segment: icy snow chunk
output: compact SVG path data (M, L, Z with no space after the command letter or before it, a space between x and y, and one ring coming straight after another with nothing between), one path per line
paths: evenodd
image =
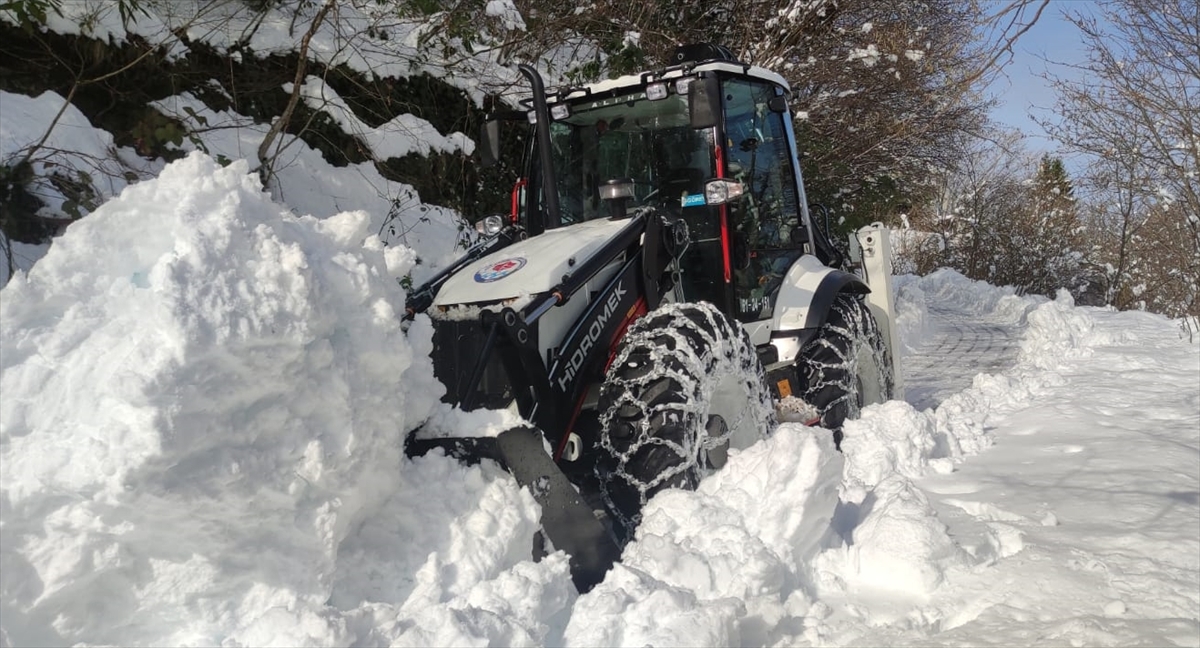
M852 48L850 53L847 58L848 61L860 61L864 66L869 68L878 63L881 55L876 45L872 43L865 48Z
M129 149L117 149L110 133L95 128L80 110L55 92L47 91L36 97L0 92L0 159L11 165L24 156L45 135L40 148L30 161L35 179L28 188L44 203L38 215L58 217L71 216L63 209L68 200L61 188L49 180L53 174L86 184L103 198L119 193L127 184L128 173L145 174L155 165L142 160ZM87 205L76 205L82 214L89 211Z
M906 402L893 400L864 409L860 418L846 421L844 425L845 436L842 442L842 449L846 456L845 473L847 482L865 488L875 487L893 473L914 479L924 475L935 447L936 426L930 414L917 411Z
M821 554L817 568L843 583L848 592L877 592L910 596L928 596L941 584L948 568L966 565L965 554L950 538L945 527L937 517L924 493L901 475L891 475L871 490L859 506L859 520L854 529L850 545Z
M603 584L579 599L574 608L564 636L566 646L725 646L742 644L734 620L745 612L741 602L734 599L722 599L704 602L687 590L670 586L639 570L618 563L608 574Z
M428 121L411 114L400 114L378 127L372 127L361 121L343 98L320 77L310 75L304 81L299 92L306 105L315 111L324 111L347 133L358 136L379 159L401 157L413 153L427 155L438 152L449 153L460 151L468 156L474 149L474 142L459 132L444 136ZM293 93L293 84L287 83L283 88L285 92Z
M1028 315L1029 330L1021 344L1021 361L1033 367L1045 370L1056 370L1065 359L1087 357L1096 343L1104 341L1103 336L1094 332L1095 322L1085 310L1075 308L1073 299L1068 291L1060 289L1054 301L1042 305Z

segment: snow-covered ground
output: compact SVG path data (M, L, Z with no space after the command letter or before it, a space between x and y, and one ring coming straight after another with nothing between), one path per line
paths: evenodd
M442 407L429 364L430 330L423 318L400 330L404 291L395 280L416 262L411 248L381 246L365 212L301 218L268 199L243 161L224 167L197 153L134 186L67 230L27 275L19 274L0 294L0 641L1 645L806 645L955 644L1200 645L1200 347L1161 316L1074 307L1069 298L1029 299L948 272L901 278L898 295L912 400L873 406L847 428L842 454L823 431L785 423L766 440L736 455L695 492L668 491L651 500L636 539L604 581L583 597L575 593L561 552L534 563L530 551L540 512L532 497L492 464L468 468L441 456L403 459L403 435L431 415L466 432L491 423L486 415L461 416ZM977 333L991 336L981 363Z

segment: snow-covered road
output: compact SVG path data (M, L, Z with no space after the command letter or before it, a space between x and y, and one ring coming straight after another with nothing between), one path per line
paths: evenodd
M1180 332L1145 314L1088 310L1094 344L1087 352L1049 367L1041 387L1022 404L997 413L988 427L995 446L957 466L951 474L931 474L913 482L925 493L952 542L971 555L965 563L947 571L944 583L928 597L887 622L868 606L839 623L829 623L829 643L924 645L1195 645L1200 642L1200 384L1200 364L1193 349L1181 344ZM964 344L964 349L986 347L997 325L930 308L935 325L956 331L982 331L982 344ZM950 353L947 364L955 366L961 358Z
M924 333L908 341L911 347L904 356L902 370L905 383L905 400L919 410L934 408L948 397L970 386L975 375L982 373L999 373L1017 362L1022 326L992 314L964 313L956 309L931 304L928 310L930 325Z
M826 431L786 423L690 491L663 491L648 504L638 534L604 582L582 597L573 590L564 554L531 560L540 511L531 496L491 463L468 468L440 455L407 461L400 450L404 434L427 419L472 434L499 423L491 412L457 413L442 407L429 362L430 326L419 317L406 332L396 325L406 296L394 278L411 270L416 254L369 239L370 219L362 212L301 219L267 199L244 161L225 166L192 154L71 226L27 276L16 276L0 297L0 645L718 646L942 644L1200 645L1200 346L1162 316L1074 307L1069 297L1029 299L946 271L898 278L898 324L907 353L908 400L872 406L848 424L841 454Z

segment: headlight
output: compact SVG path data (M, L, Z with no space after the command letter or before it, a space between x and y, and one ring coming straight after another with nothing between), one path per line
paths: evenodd
M504 224L504 220L502 216L498 215L490 215L475 223L475 228L478 233L485 236L493 236L500 232Z
M733 201L744 194L744 185L738 181L727 179L715 179L705 183L705 196L706 204L711 205L718 205Z

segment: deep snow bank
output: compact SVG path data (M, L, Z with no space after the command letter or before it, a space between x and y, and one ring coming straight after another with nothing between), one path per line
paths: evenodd
M11 644L113 643L217 644L230 639L247 643L323 643L348 632L323 610L334 583L338 545L400 487L401 436L430 410L438 395L428 358L428 332L419 320L406 336L397 323L404 296L394 277L411 262L411 253L367 239L369 219L364 212L344 213L325 220L294 216L264 195L243 161L223 169L206 156L195 154L166 168L159 178L132 187L68 230L26 277L15 276L0 300L0 461L4 630Z

